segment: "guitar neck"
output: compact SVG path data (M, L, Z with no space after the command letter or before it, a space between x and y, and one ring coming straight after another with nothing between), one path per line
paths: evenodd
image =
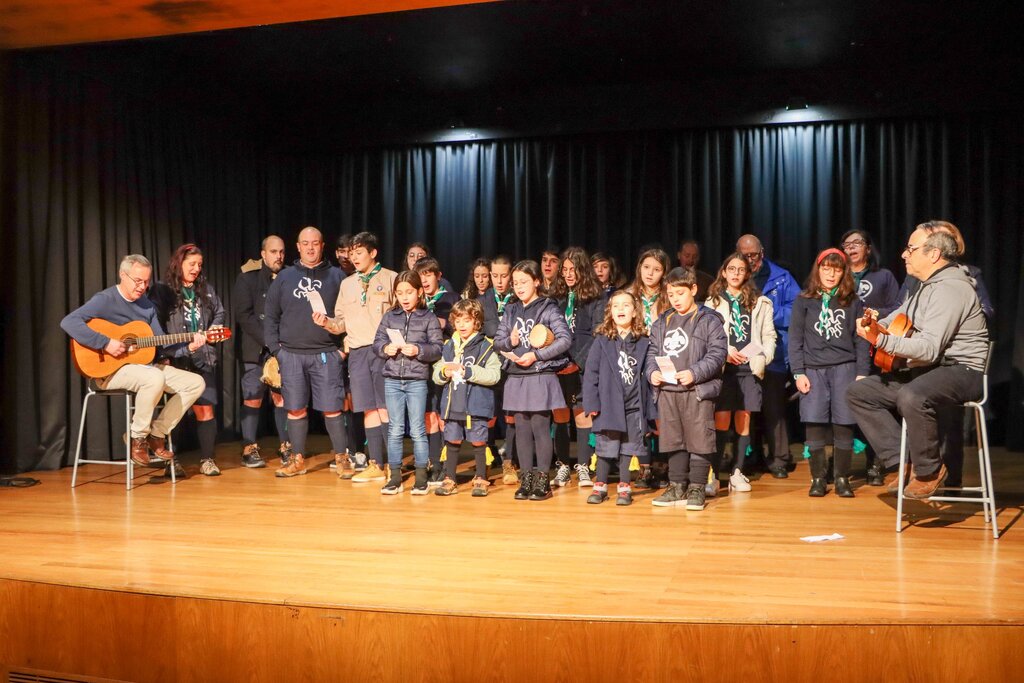
M174 334L169 334L137 338L134 345L139 348L144 348L160 346L165 346L189 342L191 342L194 336L192 333L178 333Z

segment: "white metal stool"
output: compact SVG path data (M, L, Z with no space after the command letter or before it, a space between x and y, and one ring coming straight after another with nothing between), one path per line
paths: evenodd
M84 397L76 448L71 487L75 489L79 464L91 464L110 465L126 468L126 490L131 490L133 485L134 471L135 464L131 457L131 425L135 408L135 392L125 389L104 390L95 385L94 380L90 379L87 384L87 391ZM95 396L111 398L121 396L125 396L125 417L126 421L125 458L124 462L117 460L91 460L81 458L82 441L85 428L89 399ZM172 458L167 464L172 483L176 483L175 468L175 459ZM171 434L166 435L168 448L172 450Z
M977 442L980 486L940 487L937 492L960 492L981 494L976 496L952 496L934 495L924 500L930 502L944 502L977 503L982 505L986 524L991 524L993 538L998 540L999 532L997 523L990 453L984 409L988 396L988 371L994 348L994 343L990 341L983 378L983 392L980 401L970 401L963 404L964 408L974 412ZM896 527L898 533L903 530L903 516L904 486L907 462L907 424L904 418L901 429L900 460L898 478L899 485L897 493L897 514Z

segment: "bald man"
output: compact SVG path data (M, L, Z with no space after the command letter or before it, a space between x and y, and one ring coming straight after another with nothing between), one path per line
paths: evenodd
M342 417L345 395L345 387L339 338L314 322L314 301L326 310L333 310L343 277L342 271L323 260L324 241L321 232L316 227L306 227L299 234L296 244L300 258L291 266L282 270L267 291L264 325L265 346L279 361L284 407L287 412L287 429L293 452L289 462L274 473L279 477L291 477L307 474L306 439L308 432L308 410L310 399L314 409L322 412L335 455L347 457L347 437ZM320 296L310 298L314 292Z
M752 234L744 234L737 242L737 251L743 255L752 273L755 284L773 304L773 322L777 335L775 358L767 367L763 381L762 413L764 422L764 429L772 455L769 471L776 478L788 478L788 466L791 461L786 415L788 400L786 385L788 378L788 331L793 303L801 289L794 277L786 270L765 258L763 246L759 238Z
M233 314L241 334L241 359L243 363L241 386L243 403L240 422L243 442L242 463L246 468L261 468L266 466L257 442L257 435L260 412L269 387L261 381L263 363L271 356L264 341L263 325L266 296L271 284L284 266L285 246L283 239L276 235L268 235L261 243L261 261L251 260L243 266L235 284L233 300ZM278 391L269 391L274 407L275 422L280 442L279 452L284 460L290 458L290 445L287 440L286 413L283 407L283 398Z

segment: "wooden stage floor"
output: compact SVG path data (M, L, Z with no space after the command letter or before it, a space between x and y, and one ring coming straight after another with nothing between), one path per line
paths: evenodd
M131 494L125 492L123 469L83 465L77 489L70 490L71 470L33 473L43 484L29 489L0 489L0 588L13 601L0 610L0 631L16 629L33 609L14 610L14 602L33 599L28 593L60 588L99 606L105 593L335 611L445 618L552 620L559 623L755 627L928 627L933 640L936 626L995 627L1006 637L1024 643L1024 534L1019 523L1024 495L1024 473L1019 454L995 451L995 477L1002 538L994 542L977 505L906 503L915 525L895 534L895 498L877 488L859 487L855 500L807 497L808 467L802 462L788 480L755 479L752 493L723 495L699 513L650 506L655 493L640 493L631 507L585 504L589 490L570 485L545 502L514 501L511 487L495 486L487 498L473 499L466 484L454 497L380 496L379 485L340 481L318 456L309 475L288 480L274 478L272 467L250 471L238 466L237 443L219 446L220 478L203 478L185 456L190 478L177 484L150 484L143 474ZM0 643L0 663L25 665L25 651ZM799 537L837 532L845 539L808 544ZM1020 664L1021 652L1004 652L999 667ZM177 667L173 679L203 680L186 676ZM325 446L322 437L311 437L313 446Z

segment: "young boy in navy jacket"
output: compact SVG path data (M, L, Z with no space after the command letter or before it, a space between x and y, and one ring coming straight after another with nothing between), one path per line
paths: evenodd
M721 389L723 368L728 354L728 342L722 317L715 311L696 305L697 283L693 268L676 268L669 273L665 282L670 308L652 325L645 367L645 376L657 389L657 406L659 418L659 445L661 452L669 454L669 488L651 503L660 507L685 506L687 510L702 511L705 503L705 488L716 449L714 421L714 401ZM674 368L674 375L663 373L658 358Z
M495 412L495 399L493 387L501 378L501 362L493 347L493 342L481 332L483 321L483 308L476 299L459 301L451 308L449 321L454 329L452 337L443 345L441 358L434 364L432 377L435 384L443 387L440 398L440 416L445 421L444 434L446 445L443 451L444 479L435 493L441 497L457 493L456 475L460 446L465 439L472 443L475 463L475 476L472 482L472 496L478 497L486 496L490 484L487 478L488 454L487 449L488 425Z

